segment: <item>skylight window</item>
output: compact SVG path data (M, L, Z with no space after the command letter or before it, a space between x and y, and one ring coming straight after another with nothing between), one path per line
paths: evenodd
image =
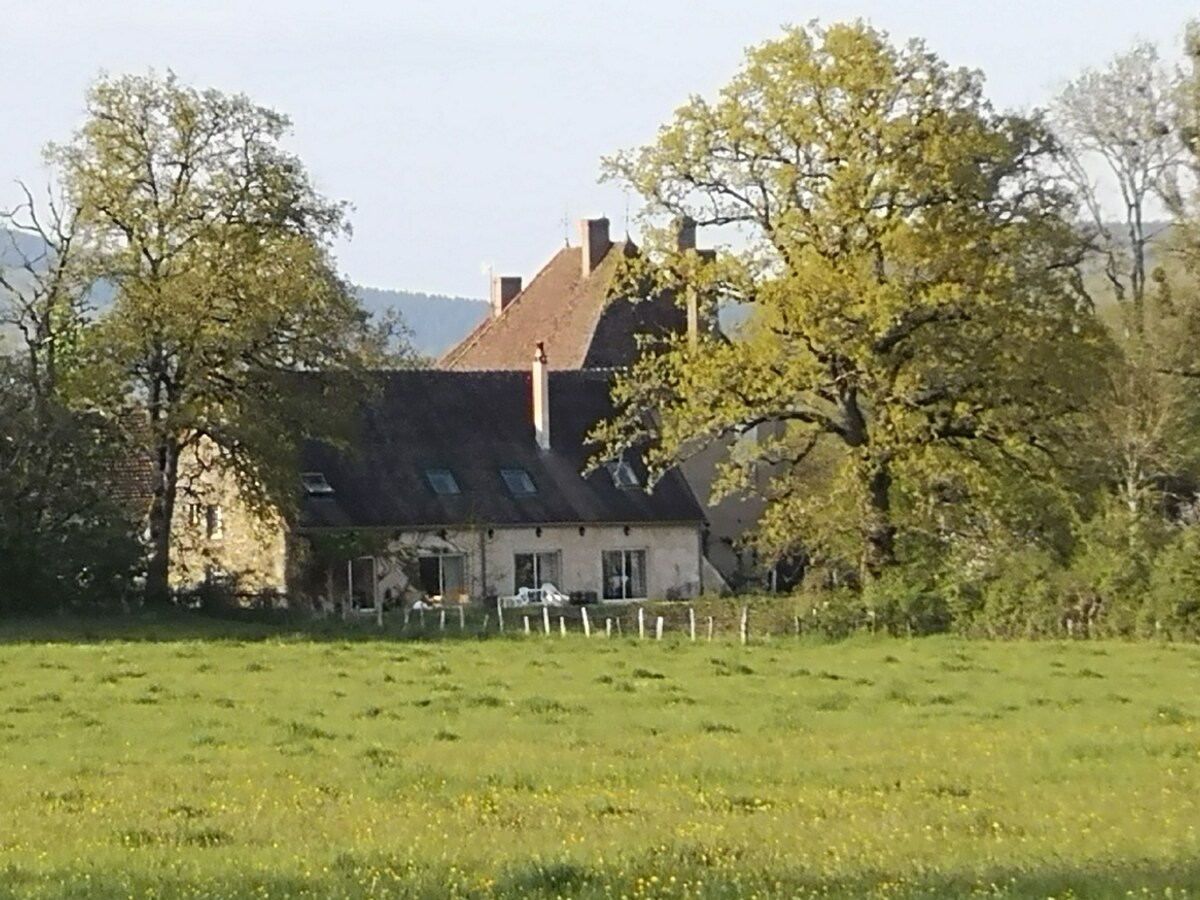
M619 460L606 465L615 486L622 489L629 489L641 487L636 473L630 464L624 460Z
M301 483L306 493L310 496L325 496L332 495L334 491L333 487L327 481L323 473L319 472L306 472L301 474Z
M505 468L500 470L501 474L510 493L515 496L527 496L537 494L536 486L528 472L520 468Z
M449 469L441 468L425 469L425 477L432 490L438 495L449 496L460 494L460 488L453 474Z

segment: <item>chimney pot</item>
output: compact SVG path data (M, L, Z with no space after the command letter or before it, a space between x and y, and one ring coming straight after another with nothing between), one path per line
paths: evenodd
M493 317L498 317L522 290L523 282L521 276L493 276L491 286L491 304Z
M539 448L543 450L550 450L549 368L544 343L540 341L536 343L532 369L532 408L535 439Z
M611 246L608 218L597 219L585 219L580 222L580 227L582 251L582 277L587 278L601 262Z
M697 228L695 220L688 216L683 216L676 220L675 229L676 227L677 249L681 251L692 250L696 249L696 232Z

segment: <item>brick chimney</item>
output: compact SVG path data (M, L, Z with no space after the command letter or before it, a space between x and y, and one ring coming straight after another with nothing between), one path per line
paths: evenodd
M550 450L550 444L549 371L544 343L540 341L536 344L532 367L532 403L535 438L539 449Z
M701 311L698 297L694 289L688 291L686 299L687 331L690 346L693 351L697 350L701 336L711 336L718 331L716 316L710 311ZM716 251L712 249L703 249L697 251L702 263L710 264L715 261Z
M491 284L491 302L493 318L500 316L515 297L521 292L523 284L521 276L493 276Z
M696 234L697 228L695 220L690 217L685 216L676 220L675 226L677 245L677 249L681 251L692 250L696 249Z
M585 219L580 222L580 230L582 250L582 277L587 278L601 262L611 246L609 227L609 221L606 217L597 219Z

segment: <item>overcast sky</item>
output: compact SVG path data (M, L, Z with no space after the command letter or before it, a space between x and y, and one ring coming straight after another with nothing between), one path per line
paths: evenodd
M78 126L84 89L100 70L119 73L171 68L189 84L242 92L291 116L296 126L293 144L326 194L353 203L354 238L338 249L343 270L366 285L475 296L486 295L485 267L529 277L563 242L564 220L605 213L622 232L627 201L616 188L596 184L600 156L647 141L689 93L711 94L737 69L744 47L775 37L781 24L865 18L900 39L919 35L952 64L982 68L997 106L1024 108L1045 103L1065 80L1087 65L1098 65L1141 35L1176 53L1184 22L1198 11L1192 0L809 0L343 0L6 0L0 4L0 74L6 113L0 137L0 202L13 202L12 178L41 179L40 148L49 140L64 140Z

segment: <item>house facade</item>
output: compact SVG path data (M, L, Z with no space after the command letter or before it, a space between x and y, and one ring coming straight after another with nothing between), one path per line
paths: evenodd
M601 460L586 437L597 422L611 415L611 370L551 371L544 348L532 348L526 371L407 370L378 373L377 392L364 407L351 445L336 447L313 441L303 447L300 515L288 526L280 516L254 514L222 478L198 473L176 518L173 577L180 588L217 575L229 578L239 590L280 594L289 600L371 610L378 604L494 602L499 598L541 596L542 590L579 602L694 596L706 589L703 559L704 513L681 473L671 472L650 490L640 460Z
M438 361L438 367L452 371L522 370L527 364L528 348L538 341L543 342L553 366L558 370L619 369L632 365L639 357L638 337L685 332L716 324L701 322L698 309L685 309L669 294L639 299L636 303L612 297L611 285L623 259L639 251L630 241L613 242L607 218L581 220L578 245L563 247L527 285L517 276L494 277L491 292L491 313L476 329ZM709 589L739 585L762 574L751 551L742 546L742 540L759 522L764 504L756 497L730 496L716 503L709 502L722 465L734 442L707 447L683 464L680 471L702 504L706 521L704 544ZM696 250L695 224L682 223L677 234L679 248Z

